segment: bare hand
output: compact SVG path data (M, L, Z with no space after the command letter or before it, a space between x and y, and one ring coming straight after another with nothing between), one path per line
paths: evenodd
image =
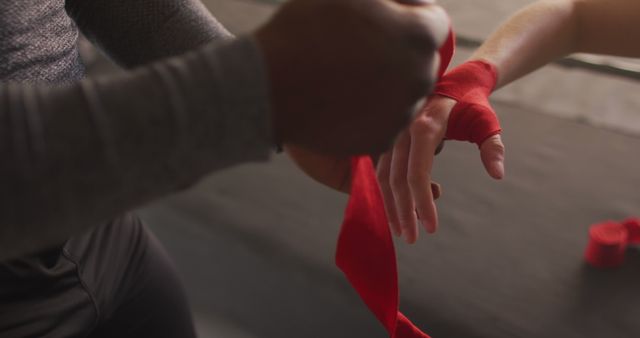
M428 233L434 233L438 225L438 217L433 195L430 187L433 164L436 150L442 141L446 131L449 114L456 103L453 99L436 95L432 97L418 116L412 123L409 128L400 135L391 151L382 155L378 164L378 178L383 194L386 211L393 233L398 236L403 236L407 243L414 243L418 237L418 228L417 223L421 222ZM498 134L487 138L480 146L481 159L486 170L490 176L496 179L501 179L504 175L504 147L500 135Z

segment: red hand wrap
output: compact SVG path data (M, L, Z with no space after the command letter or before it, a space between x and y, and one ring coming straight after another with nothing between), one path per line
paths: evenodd
M624 260L624 256L628 241L628 234L624 226L616 222L610 221L592 225L589 230L589 242L585 254L585 260L593 266L601 268L610 268L620 266Z
M637 245L640 244L640 218L631 218L624 220L622 223L625 228L626 228L628 235L628 240L629 244Z
M623 264L626 248L630 245L635 245L640 244L640 218L630 218L620 222L608 221L592 225L589 230L589 241L585 253L585 260L594 267L603 268L608 268L617 267Z
M496 84L497 78L497 70L495 66L484 61L474 60L460 65L444 75L437 85L434 93L451 98L457 101L450 114L446 135L446 139L450 139L473 142L479 146L488 138L501 132L500 124L494 111L489 103L488 98Z
M371 158L367 156L356 156L351 159L351 193L338 241L336 253L336 263L370 309L384 326L392 338L430 338L399 311L399 296L395 250L391 236L380 190ZM441 61L439 75L445 72L454 52L455 40L452 30L439 52Z
M352 157L352 181L351 194L338 240L336 255L336 264L344 273L361 298L387 330L391 338L429 338L429 336L421 331L407 318L399 312L399 296L395 250L384 209L382 197L371 158L367 156Z
M455 52L456 37L451 27L450 26L449 33L447 39L444 43L439 50L440 63L438 72L437 79L441 79L449 65L452 59Z

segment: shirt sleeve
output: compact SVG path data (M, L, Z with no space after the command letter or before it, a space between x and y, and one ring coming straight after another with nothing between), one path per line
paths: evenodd
M160 59L181 54L207 43L231 39L232 35L215 19L199 0L66 0L65 5L67 11L79 28L94 44L100 48L117 63L125 68L129 68Z
M146 202L190 185L209 172L244 162L265 160L269 157L272 140L269 118L267 86L262 57L255 42L249 36L219 44L205 43L197 49L124 72L103 77L85 79L76 83L60 86L8 83L0 83L0 185L0 259L18 255L57 243L72 235ZM140 58L123 56L127 63L135 64Z

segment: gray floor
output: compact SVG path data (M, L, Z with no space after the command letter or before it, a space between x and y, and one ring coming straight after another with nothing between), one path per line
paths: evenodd
M437 235L423 238L415 247L398 243L402 309L435 337L636 337L640 332L635 319L639 314L640 295L632 291L640 280L640 256L632 252L626 268L612 273L586 270L582 260L588 226L594 222L640 214L638 193L640 165L636 154L640 139L499 104L500 108L513 110L511 114L502 116L511 152L508 179L497 184L483 175L473 145L449 143L437 164L436 176L446 191L440 203L441 229ZM333 263L334 249L346 197L319 186L300 174L286 158L280 155L267 164L247 165L214 175L189 192L155 204L142 214L173 254L185 278L203 337L384 337L383 331L346 283ZM535 135L546 135L545 140L537 144L528 141Z
M588 224L604 219L640 215L640 200L635 187L640 186L640 163L637 156L640 139L634 135L640 130L638 83L551 67L538 74L497 94L495 102L504 124L509 158L507 180L496 185L484 176L474 147L464 144L449 144L437 164L436 175L446 191L439 205L442 221L442 231L410 248L398 242L403 309L421 326L438 337L590 337L611 326L612 337L631 337L640 335L633 327L638 298L624 296L623 290L639 283L638 270L627 268L608 281L609 275L586 276L581 257ZM201 337L384 337L384 331L365 308L333 264L333 253L346 196L327 190L304 177L284 156L277 156L269 163L243 166L215 174L190 191L150 205L140 212L176 259L190 295ZM529 0L475 0L476 12L466 9L470 1L442 0L461 33L486 35L497 20ZM272 3L246 0L205 1L222 22L236 33L248 32L273 12ZM591 293L607 315L602 316L584 311L591 304L583 293ZM611 304L602 293L605 285L621 303ZM545 252L546 256L535 256L536 249ZM459 61L469 52L461 50Z

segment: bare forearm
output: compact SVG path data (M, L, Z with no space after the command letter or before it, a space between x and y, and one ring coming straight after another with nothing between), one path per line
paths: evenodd
M576 35L578 24L574 1L561 1L545 0L533 4L516 13L497 29L476 52L472 55L471 59L480 59L488 61L497 67L499 76L496 88L503 86L533 71L547 63L575 51Z
M552 61L572 53L581 52L625 56L640 56L640 45L637 40L640 36L640 2L621 0L542 0L531 5L516 13L497 29L473 55L470 59L482 59L493 63L498 69L499 76L496 88L503 86L535 70Z
M630 57L640 57L640 1L634 0L574 0L579 24L579 28L576 40L576 47L575 52L580 52Z

